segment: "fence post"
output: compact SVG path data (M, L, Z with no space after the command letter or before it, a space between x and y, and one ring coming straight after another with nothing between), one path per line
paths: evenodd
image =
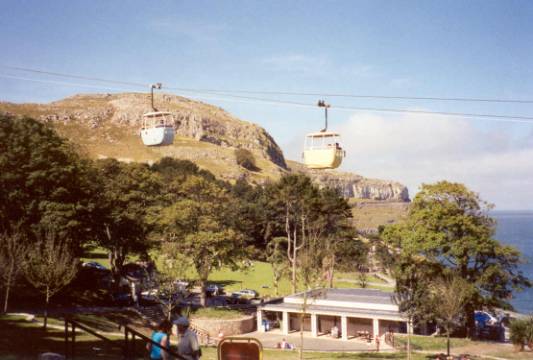
M125 359L129 359L129 344L128 342L129 334L127 326L125 326L124 329L125 340L124 347L124 357Z
M72 323L72 339L71 350L72 348L71 355L72 357L70 358L74 359L75 357L75 348L76 332L76 328L74 323Z
M65 351L65 359L68 359L69 357L68 353L69 348L69 344L68 327L69 326L67 317L65 317L64 322L64 332L65 348L64 353Z

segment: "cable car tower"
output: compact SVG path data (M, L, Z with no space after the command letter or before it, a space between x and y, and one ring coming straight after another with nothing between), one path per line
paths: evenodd
M325 112L325 127L318 132L306 134L303 157L305 166L311 169L333 169L340 166L345 155L345 151L341 148L340 135L337 133L328 131L328 109L330 105L326 104L324 100L319 100L317 105L324 108Z
M160 146L169 145L173 143L175 133L172 114L169 112L158 111L154 106L154 89L162 89L162 83L157 83L150 85L151 95L151 103L152 111L143 114L142 123L142 127L140 133L144 145L149 146Z

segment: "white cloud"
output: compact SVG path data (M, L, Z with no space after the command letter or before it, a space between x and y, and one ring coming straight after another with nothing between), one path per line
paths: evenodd
M430 183L442 180L447 180L465 183L471 189L479 193L483 199L496 204L498 209L516 209L533 208L533 135L532 126L525 124L511 124L507 126L484 126L480 121L440 116L407 116L379 115L368 113L358 113L353 115L347 123L335 129L342 134L347 156L341 170L354 172L369 177L396 180L408 186L412 197L422 183ZM512 131L517 126L524 128L520 136Z

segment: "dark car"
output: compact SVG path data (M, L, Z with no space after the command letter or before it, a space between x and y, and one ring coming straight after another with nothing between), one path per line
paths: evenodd
M133 299L131 294L123 292L124 293L115 293L110 295L112 304L116 306L131 306L133 303Z

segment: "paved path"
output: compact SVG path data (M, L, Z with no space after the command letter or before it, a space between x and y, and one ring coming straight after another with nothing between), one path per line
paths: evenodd
M357 339L351 339L347 341L344 341L340 339L334 339L328 336L320 336L316 338L304 333L304 350L309 351L326 351L345 352L368 351L376 351L376 346L374 342L370 343ZM276 348L276 345L284 339L289 343L297 347L300 345L300 332L294 332L284 336L279 330L273 330L268 332L256 332L240 335L242 337L252 337L258 339L265 348ZM392 351L392 349L381 341L380 350L385 351Z

